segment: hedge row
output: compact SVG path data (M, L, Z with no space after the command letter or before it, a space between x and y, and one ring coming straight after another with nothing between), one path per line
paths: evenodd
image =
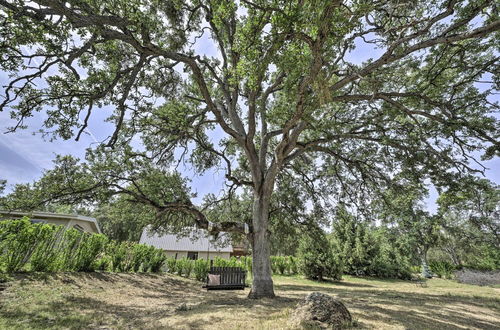
M0 221L0 272L38 271L43 272L66 271L89 272L98 270L120 272L159 272L166 260L166 256L162 250L151 246L127 242L118 242L108 239L106 235L84 233L77 230L51 224L32 223L26 218L19 220Z
M205 281L210 267L210 261L204 259L192 260L185 258L178 259L168 258L166 262L166 266L165 270L170 273L187 277L192 277L200 281ZM297 258L293 257L271 256L271 266L273 273L285 275L285 274L292 275L298 274ZM213 260L213 267L239 267L251 273L252 269L252 257L246 257L244 256L239 258L232 257L229 259L225 259L217 257Z

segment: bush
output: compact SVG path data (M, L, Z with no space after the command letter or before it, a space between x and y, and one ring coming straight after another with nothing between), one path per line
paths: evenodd
M103 271L111 271L112 269L112 258L108 255L102 255L100 258L95 261L95 265L92 267L96 270Z
M449 279L453 278L453 274L455 270L455 266L452 264L448 262L444 261L432 261L430 262L429 263L429 267L432 273L436 274L439 278L444 278Z
M143 264L147 264L148 260L149 256L149 246L142 244L135 244L132 248L131 259L130 264L131 262L131 270L134 272L138 272L140 271ZM141 269L145 272L147 270ZM147 265L145 266L148 267Z
M107 246L107 254L110 255L111 261L111 267L112 271L117 272L123 272L126 267L125 263L126 263L129 244L126 242L121 242L111 241Z
M292 256L290 256L288 257L289 273L292 275L298 274L298 267L297 258Z
M247 256L245 257L241 257L240 259L244 267L247 271L251 273L252 271L253 261L251 256Z
M13 272L24 271L84 271L88 272L97 270L104 271L110 270L123 272L130 271L149 271L158 272L165 262L166 257L163 251L150 246L125 242L119 243L108 239L105 235L84 233L77 230L48 224L32 224L26 217L21 220L8 220L0 221L0 271Z
M322 280L327 277L336 280L340 280L342 275L342 266L339 259L333 255L331 246L324 233L319 227L303 237L299 243L298 252L299 267L301 271L307 278L317 280Z
M239 266L241 267L248 272L251 272L252 266L252 257L250 256L241 256L239 259Z
M1 226L0 229L2 231L0 243L0 249L2 253L2 262L7 272L17 272L23 269L23 268L28 262L35 250L39 241L40 225L32 225L26 217L20 220L6 221L0 221Z
M194 267L194 260L185 259L183 265L183 273L188 279L191 275L192 271Z
M340 209L337 220L334 224L334 230L331 236L333 249L333 253L340 258L345 273L357 276L370 276L386 278L393 278L410 279L412 272L409 254L405 249L408 244L399 237L393 234L385 228L374 228L365 223L361 222L348 213L345 209Z
M97 258L99 254L103 251L108 240L107 236L100 234L92 234L84 233L79 245L77 252L74 270L77 271L87 272L91 272L97 270L92 266L96 266L94 262Z
M158 249L152 246L150 246L150 251L148 259L146 261L147 267L145 267L144 271L147 271L156 273L160 272L167 258L164 252L160 249Z
M176 273L177 265L177 260L175 258L171 257L169 258L167 258L166 262L167 268L167 272L172 274Z
M193 269L196 280L201 281L205 281L207 277L210 266L210 262L207 260L203 259L199 259L195 261L194 262L194 267Z
M183 258L176 260L176 273L178 276L182 276L183 274L184 269L185 265L184 264L188 261L184 258Z
M48 272L57 270L58 266L57 259L61 252L61 241L63 237L65 229L63 226L58 226L47 224L41 224L39 228L38 242L39 242L30 260L31 271Z
M271 264L272 270L275 274L279 272L279 274L284 275L288 267L288 261L286 257L280 256L275 256L271 257Z
M83 233L77 230L73 229L69 229L64 232L63 238L61 244L61 251L58 259L58 265L57 269L65 271L72 271L76 269L77 263L77 256L80 243L83 238Z
M389 242L382 233L381 238L379 235L378 246L378 251L375 257L371 263L367 268L367 275L384 278L412 279L412 272L410 260L400 252L393 242Z

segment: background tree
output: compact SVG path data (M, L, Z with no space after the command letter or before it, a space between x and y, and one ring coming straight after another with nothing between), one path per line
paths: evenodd
M331 237L334 254L337 254L342 261L344 273L354 275L368 275L368 270L375 257L379 252L379 245L373 231L369 229L367 223L357 219L346 210L345 206L340 206L336 209L335 216L335 220L333 221Z
M329 237L331 241L334 256L340 259L344 273L355 275L361 275L388 278L401 278L406 279L411 276L411 267L415 250L415 242L409 234L400 230L397 226L389 225L382 223L376 224L360 216L355 216L349 212L345 205L339 205L336 210L331 233Z
M141 236L143 229L155 219L154 209L146 205L123 197L114 198L109 202L98 206L92 213L97 220L103 233L114 240L121 241L127 241L138 242Z
M442 218L438 215L432 215L424 209L423 199L427 196L428 192L425 186L411 180L400 178L400 181L389 189L385 191L383 200L380 200L378 214L384 223L389 226L400 235L407 237L407 243L414 249L414 253L420 259L423 271L426 277L431 276L428 272L428 253L431 248L437 246L441 236L442 224Z
M343 266L339 257L333 254L331 245L324 231L320 228L315 228L303 234L299 244L297 252L297 257L299 261L299 268L301 271L307 278L321 281L327 278L336 280L340 280L343 272Z
M500 191L499 186L489 181L470 177L450 187L441 193L438 199L439 213L443 220L443 233L439 246L439 250L444 251L450 261L457 267L465 267L484 269L496 269L500 266L499 262L500 258L499 252L500 248L499 236L500 230Z
M498 9L494 1L462 1L456 0L395 2L389 1L300 1L262 0L233 2L225 0L205 1L116 1L0 0L0 68L10 74L0 104L0 110L10 109L18 121L11 131L25 126L24 120L38 110L46 112L45 131L66 139L74 137L78 140L90 123L94 112L110 105L114 110L109 118L116 128L97 153L86 157L102 180L82 188L80 196L97 197L91 191L106 184L114 193L121 191L155 208L166 226L170 221L208 228L210 224L183 189L165 188L162 184L174 182L173 187L185 187L172 170L176 150L200 172L213 167L222 167L230 187L247 187L252 193L252 218L249 235L253 252L253 283L250 297L274 297L269 257L269 210L278 175L286 169L315 182L321 181L323 194L341 199L358 197L389 184L398 172L405 172L419 180L452 180L454 176L474 170L469 164L473 151L482 150L490 158L499 150L498 122L490 114L499 108L490 97L498 85L498 31L500 27ZM245 226L237 221L222 221L213 229L244 233ZM216 54L212 56L197 52L197 40L203 37L214 46ZM357 51L369 52L376 48L380 54L361 63L350 60ZM152 172L141 172L150 179L140 184L134 176L147 168ZM139 140L141 146L134 151L127 149L130 142ZM474 86L478 81L485 82L481 91ZM129 167L136 162L140 170ZM138 158L150 160L149 166Z

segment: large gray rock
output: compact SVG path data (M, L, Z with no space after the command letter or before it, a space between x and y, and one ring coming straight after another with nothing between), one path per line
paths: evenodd
M324 329L340 329L342 326L351 324L352 320L351 314L342 302L326 294L319 292L313 292L308 294L303 302L299 303L296 309L292 314L292 322L303 327L318 327Z

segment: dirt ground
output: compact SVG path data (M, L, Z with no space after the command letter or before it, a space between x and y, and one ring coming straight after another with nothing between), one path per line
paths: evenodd
M205 291L199 282L171 275L91 273L58 273L53 274L17 275L0 293L0 329L292 329L289 319L294 306L310 292L319 291L335 296L343 301L352 314L356 328L398 329L500 329L500 288L482 287L460 284L450 280L432 279L424 287L405 281L346 277L342 282L320 283L296 277L276 276L274 280L278 299L251 300L246 298L249 290L239 291Z

